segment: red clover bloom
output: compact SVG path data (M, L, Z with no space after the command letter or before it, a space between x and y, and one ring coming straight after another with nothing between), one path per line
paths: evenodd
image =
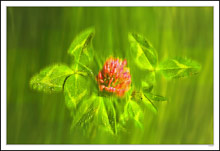
M102 91L110 93L115 94L120 97L122 97L130 88L131 82L131 78L130 71L128 67L126 67L127 63L127 61L125 60L117 59L110 57L111 58L107 59L102 70L100 71L99 72L96 78L97 82L98 82L99 90Z

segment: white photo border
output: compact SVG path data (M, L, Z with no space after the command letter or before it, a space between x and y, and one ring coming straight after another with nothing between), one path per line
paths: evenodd
M217 1L2 1L1 4L1 149L4 150L60 150L104 150L108 149L115 150L153 150L179 150L177 149L186 150L219 150L219 2ZM7 119L6 114L6 106L7 98L6 94L7 78L6 73L7 75L7 58L6 54L7 50L6 44L7 30L7 24L6 20L7 16L7 7L54 7L52 6L60 7L75 7L79 6L88 7L99 6L97 7L108 6L108 7L115 6L131 7L134 6L160 6L164 7L169 6L181 7L185 6L190 7L213 7L214 13L214 26L213 30L214 40L214 104L214 133L214 145L146 145L84 145L45 145L8 145L6 141L6 123Z

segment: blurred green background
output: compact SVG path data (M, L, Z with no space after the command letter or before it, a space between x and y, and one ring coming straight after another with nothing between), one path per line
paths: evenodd
M7 10L7 144L42 144L46 143L57 144L79 144L84 143L89 144L93 143L150 144L213 144L213 7L74 7L23 7L8 7ZM69 131L71 124L71 118L70 113L65 104L63 93L51 94L46 94L31 90L29 86L29 81L31 77L45 67L58 62L70 63L71 59L66 52L75 36L84 29L93 25L96 29L96 34L93 42L96 53L105 58L112 54L116 56L124 57L129 48L127 35L129 31L134 31L142 34L149 39L158 52L159 61L178 56L186 56L201 63L202 69L198 75L189 78L169 81L158 75L157 78L157 85L154 91L161 95L168 97L169 101L157 104L159 112L156 117L145 116L144 131L140 132L132 127L129 131L129 134L119 136L117 138L105 135L98 135L92 139L85 138L79 133L72 133Z

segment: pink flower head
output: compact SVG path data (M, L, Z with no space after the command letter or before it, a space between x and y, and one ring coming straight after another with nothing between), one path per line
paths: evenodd
M125 60L117 59L110 57L111 58L107 59L102 70L100 71L99 72L96 78L99 88L100 91L104 91L110 93L115 94L120 97L121 97L130 89L131 79L130 71L128 67L126 67L127 63L127 61Z

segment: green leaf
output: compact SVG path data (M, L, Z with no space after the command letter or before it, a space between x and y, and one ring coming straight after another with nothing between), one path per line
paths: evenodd
M142 106L150 110L154 113L157 113L157 109L155 105L146 97L145 96L143 93L144 92L138 91L133 91L131 98L133 100L138 103Z
M68 66L60 64L55 64L57 65L54 65L47 67L41 71L40 72L40 73L32 77L30 81L30 86L34 89L41 91L48 92L57 92L63 90L63 86L65 79L69 76L74 73Z
M149 100L151 99L146 98L143 94L142 99L142 101L145 107L150 110L155 114L157 114L157 109L155 105Z
M98 96L96 101L97 101L99 105L96 112L95 120L94 122L98 124L99 128L100 126L104 126L103 127L104 130L113 134L114 134L114 132L110 123L109 116L105 106L105 98L103 97Z
M92 40L94 36L95 32L95 29L93 28L88 28L79 34L73 41L68 51L68 53L74 57L76 63L80 63L85 65L89 65L92 62L93 58L93 51ZM74 67L77 71L78 67L78 64L74 64Z
M140 128L143 128L142 121L143 123L143 112L139 105L134 101L130 100L128 100L124 108L124 112L122 116L122 121L123 119L125 123L126 122L131 119L133 119Z
M77 73L75 74L70 76L66 81L64 86L64 90L65 100L66 104L69 109L74 109L76 108L78 103L83 99L84 99L91 95L89 94L92 93L88 90L90 90L90 81L89 77L85 74L85 75L82 73Z
M151 92L153 88L153 84L151 84L145 81L142 82L142 87L143 91Z
M201 69L201 65L198 63L189 59L185 58L178 58L174 59L169 59L162 62L161 63L158 70L167 78L169 79L173 79L186 77L197 74L200 70Z
M155 101L167 101L167 98L159 95L156 95L146 91L145 93L144 91L144 95L150 100Z
M83 128L83 131L88 128L91 134L93 130L96 131L95 129L91 130L91 127L97 127L101 128L102 126L103 130L104 130L112 134L115 134L116 132L116 128L115 126L116 122L114 108L112 108L112 106L110 102L108 102L108 99L94 95L89 99L87 100L83 100L81 104L79 104L79 106L76 111L76 115L74 115L74 118L72 124L72 128L76 128L77 127ZM109 106L104 106L107 105ZM113 123L112 121L113 119Z
M72 128L79 127L86 127L89 122L91 122L95 114L97 107L98 107L96 101L95 103L96 99L97 101L96 96L93 95L93 96L88 99L84 99L77 109L76 114L74 116L72 124Z
M157 54L155 50L143 36L135 33L129 33L128 37L130 44L130 54L134 59L137 66L143 69L152 70L157 66Z
M143 73L145 76L141 82L142 84L142 89L146 91L150 91L148 92L152 91L153 87L156 82L155 72L145 71L145 73Z
M113 132L115 133L113 134L117 134L117 130L116 125L117 125L116 120L116 113L115 108L113 103L113 99L111 98L106 97L104 100L106 112L107 112L109 123Z

